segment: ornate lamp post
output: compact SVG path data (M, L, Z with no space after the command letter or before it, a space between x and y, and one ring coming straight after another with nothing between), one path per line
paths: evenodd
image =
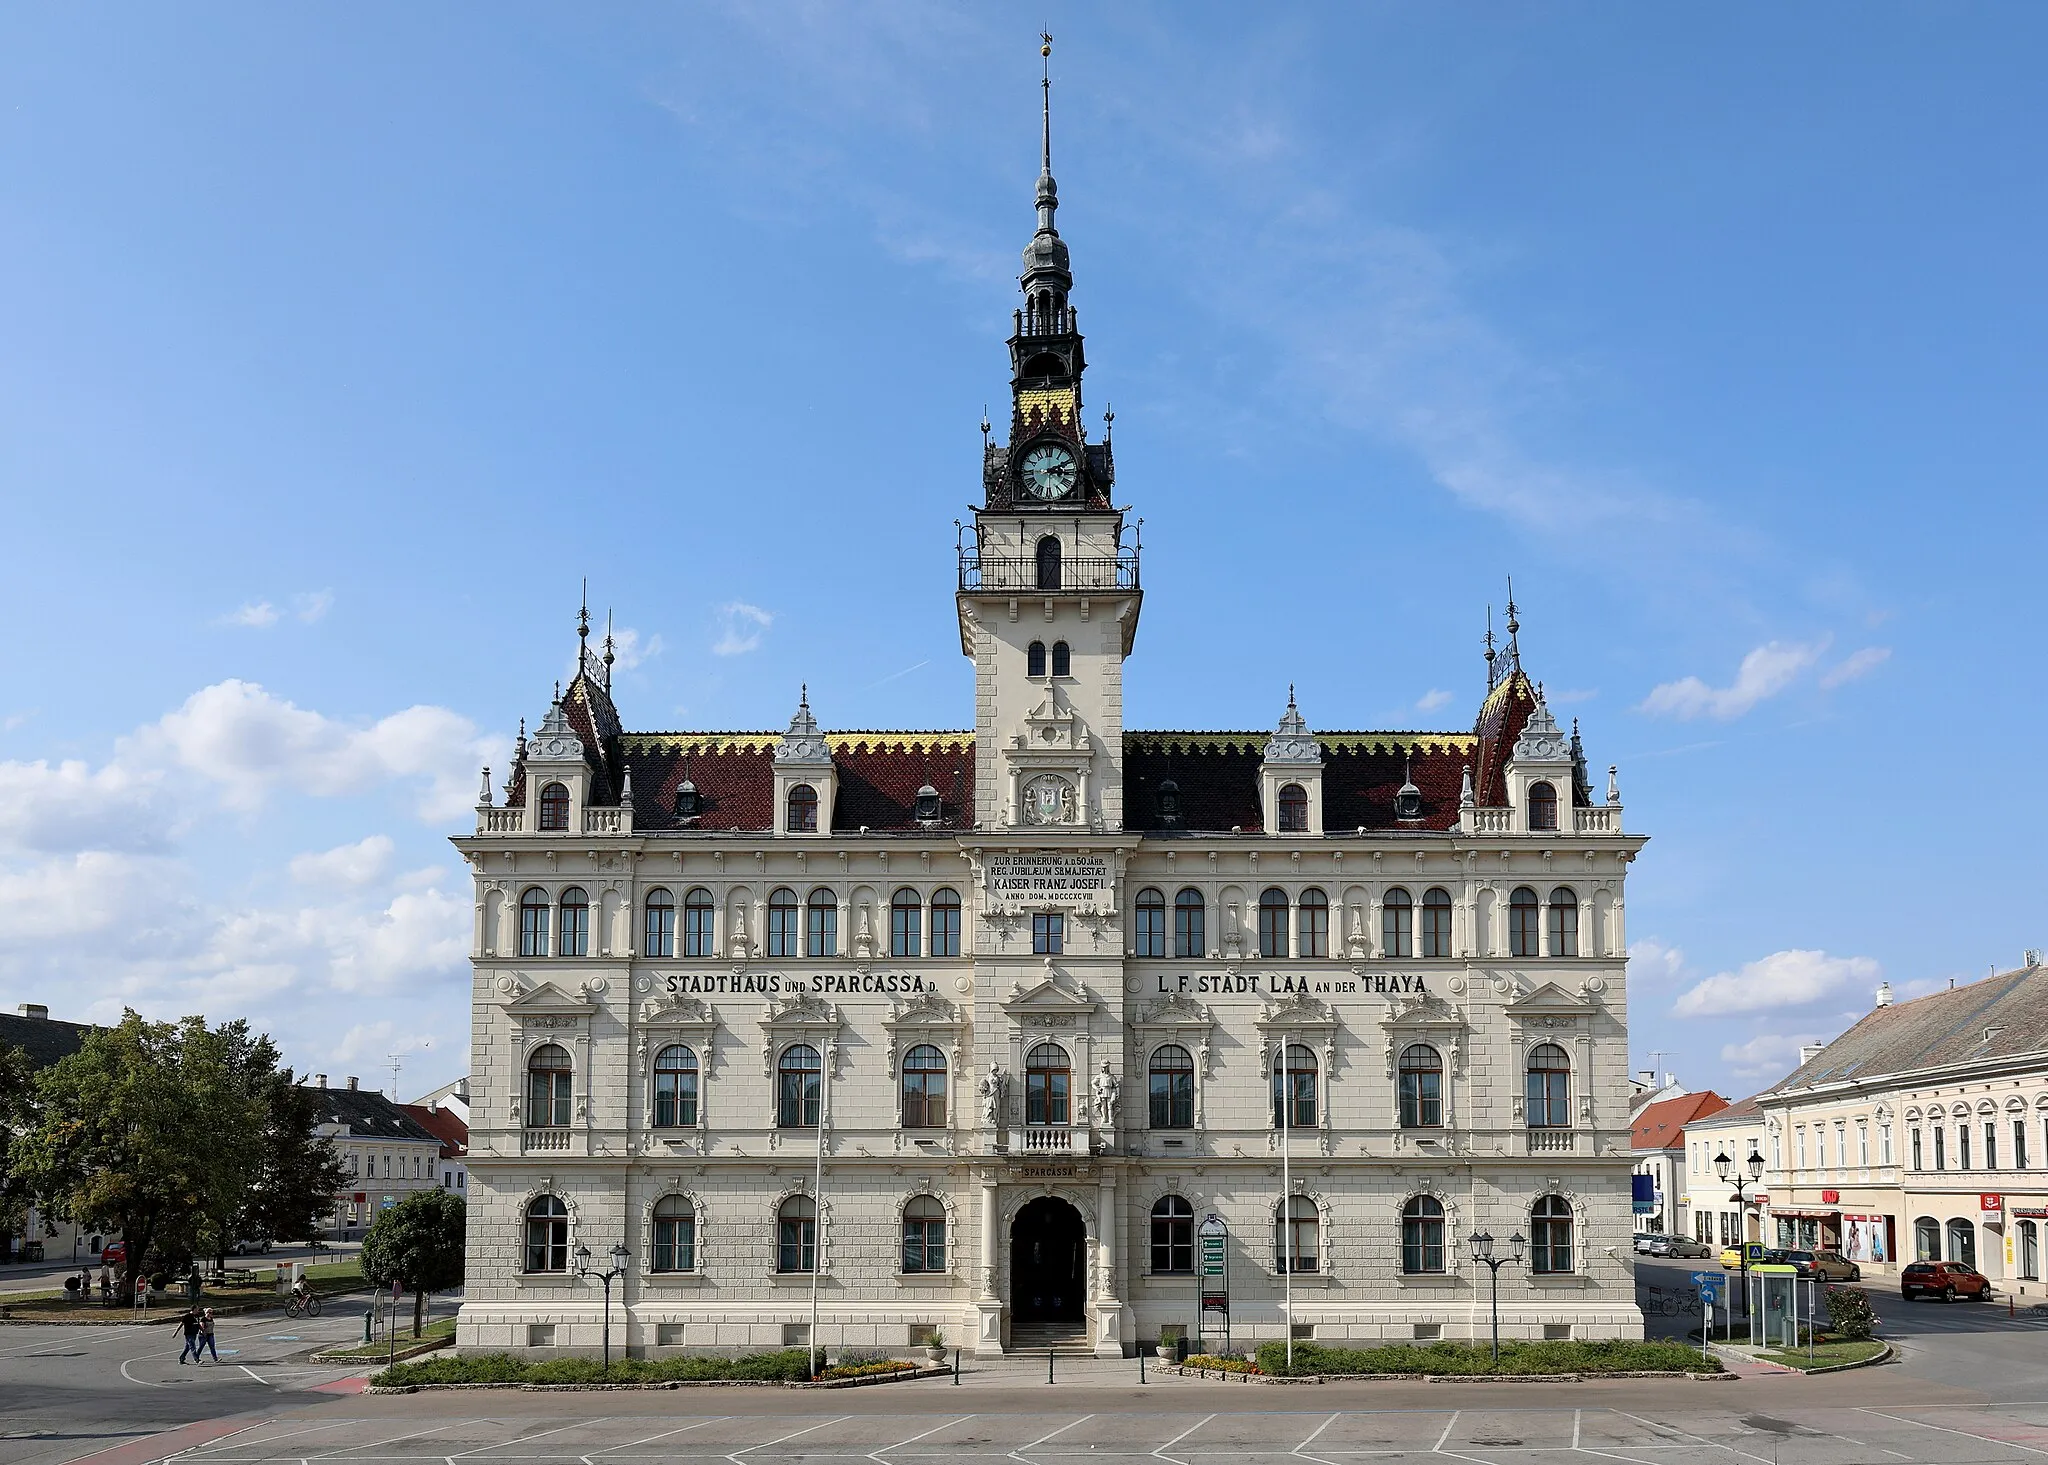
M1734 1189L1733 1199L1738 1207L1738 1224L1739 1284L1743 1316L1747 1316L1747 1286L1748 1252L1746 1226L1745 1190L1760 1181L1766 1163L1753 1142L1751 1153L1744 1163L1747 1175L1735 1172L1733 1161L1725 1151L1717 1153L1714 1163L1717 1174L1725 1182L1733 1183Z
M1492 1354L1493 1361L1497 1366L1499 1354L1498 1275L1500 1267L1512 1263L1519 1264L1523 1259L1523 1248L1526 1238L1518 1232L1508 1238L1514 1253L1509 1256L1496 1257L1494 1253L1495 1238L1489 1233L1477 1232L1468 1238L1472 1259L1489 1267L1491 1272Z
M611 1285L625 1270L630 1254L622 1244L615 1244L610 1253L611 1269L596 1274L603 1283L605 1292L603 1334L603 1376L608 1378L609 1362L609 1316ZM587 1246L579 1246L575 1254L578 1274L587 1277L593 1275L590 1266L592 1255Z

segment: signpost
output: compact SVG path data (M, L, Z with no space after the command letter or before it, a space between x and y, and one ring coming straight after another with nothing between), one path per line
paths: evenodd
M1206 1317L1211 1310L1222 1313L1225 1353L1230 1349L1230 1315L1228 1289L1228 1234L1226 1224L1218 1214L1210 1213L1203 1219L1198 1230L1200 1253L1200 1303L1197 1332L1198 1341L1206 1332Z

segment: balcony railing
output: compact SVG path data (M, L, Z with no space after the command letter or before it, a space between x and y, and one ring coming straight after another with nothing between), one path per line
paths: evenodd
M1526 1151L1529 1155L1571 1153L1576 1151L1577 1132L1568 1128L1531 1128L1526 1131Z
M1032 1126L1009 1131L1009 1148L1012 1154L1037 1155L1087 1155L1090 1151L1088 1129L1063 1126Z
M584 832L588 834L622 834L632 832L629 811L622 807L586 807L583 812Z
M522 1151L527 1153L546 1152L565 1152L569 1150L571 1131L567 1128L529 1128L523 1131Z
M1623 832L1621 806L1610 804L1587 807L1574 807L1574 831L1579 834L1619 834Z
M1507 808L1476 807L1464 811L1470 822L1470 832L1477 834L1500 834L1512 832L1512 810Z
M478 810L478 834L497 834L523 832L524 807L485 807Z
M1036 593L1081 593L1132 591L1140 588L1139 555L1136 550L1125 550L1112 557L1069 558L1042 568L1037 558L984 557L976 550L962 549L959 561L959 589L965 591Z

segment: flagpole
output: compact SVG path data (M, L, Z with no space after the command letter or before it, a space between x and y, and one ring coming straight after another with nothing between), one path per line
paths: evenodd
M1291 1146L1289 1142L1291 1128L1292 1086L1289 1065L1292 1036L1284 1034L1280 1065L1282 1081L1282 1133L1283 1193L1281 1213L1282 1234L1285 1241L1283 1252L1284 1311L1286 1326L1285 1342L1287 1366L1291 1374L1293 1330L1292 1305L1292 1278L1295 1260L1295 1240L1291 1222Z
M829 1082L831 1074L830 1042L821 1047L821 1090L817 1129L813 1198L814 1202L814 1233L809 1340L813 1378L821 1371L819 1364L822 1354L819 1336L819 1284L822 1261L823 1200L822 1181L826 1122L829 1111Z

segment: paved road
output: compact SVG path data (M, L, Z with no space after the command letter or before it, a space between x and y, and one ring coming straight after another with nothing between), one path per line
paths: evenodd
M78 1274L80 1264L64 1258L38 1263L14 1263L0 1266L0 1293L49 1291L61 1288L65 1278ZM316 1264L333 1261L360 1252L360 1243L331 1244L317 1251L301 1246L276 1246L267 1254L226 1258L229 1270L266 1268L285 1260L307 1261ZM88 1259L94 1278L98 1277L99 1263Z

